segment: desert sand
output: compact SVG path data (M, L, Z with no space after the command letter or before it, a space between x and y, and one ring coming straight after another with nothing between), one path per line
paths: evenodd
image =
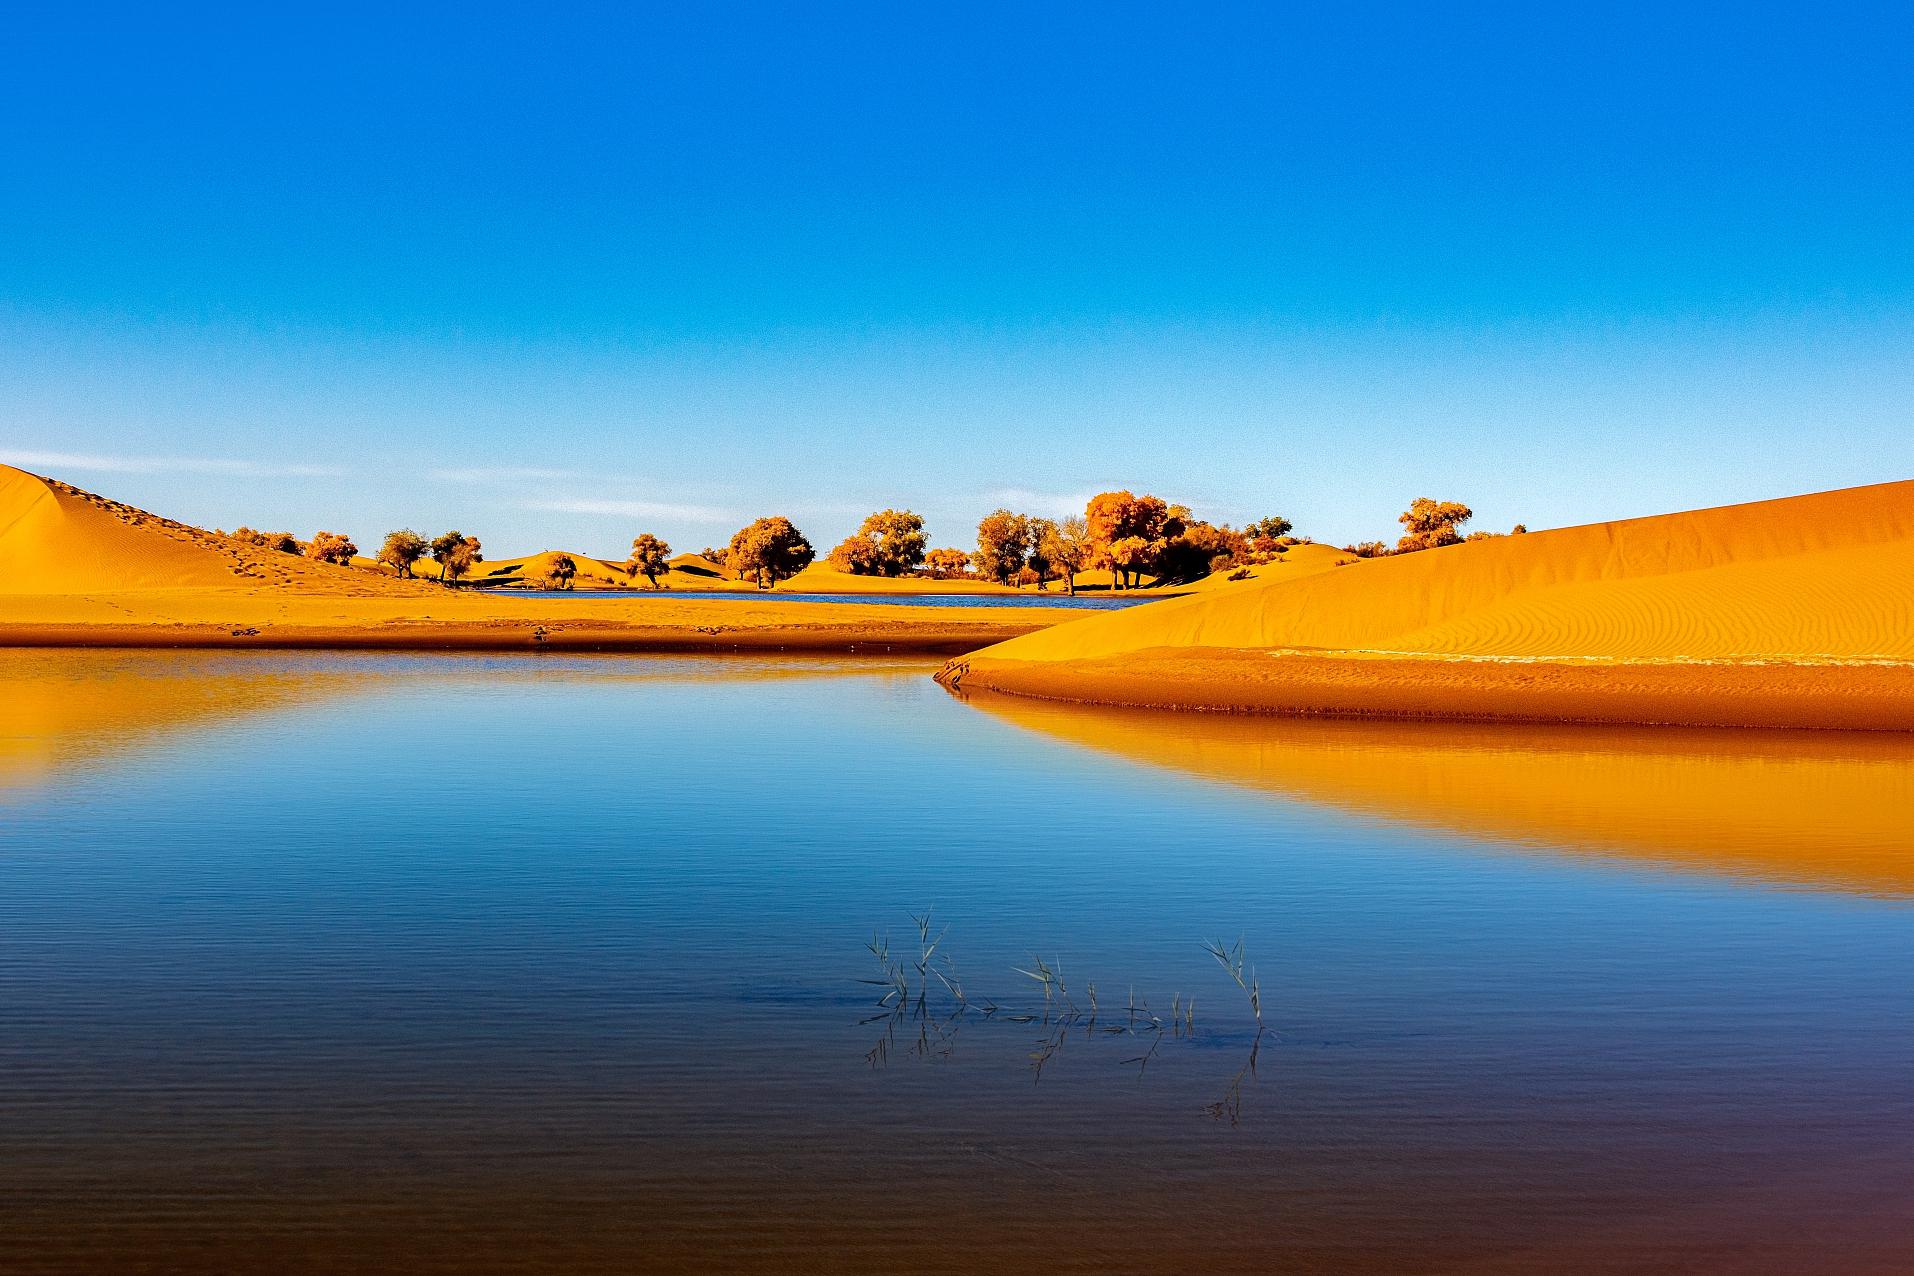
M948 685L1101 703L1304 714L1699 725L1914 730L1914 482L1899 482L1770 501L1484 540L1408 555L1350 562L1304 576L1263 575L1254 584L1070 622L954 660L939 677Z
M747 599L696 599L633 590L629 597L540 598L468 589L450 590L428 579L435 568L423 562L419 581L284 554L151 514L24 471L0 466L0 646L253 647L658 650L966 651L1052 624L1075 613L1034 607L1012 611L796 602L766 592ZM610 569L598 560L580 559L579 567Z

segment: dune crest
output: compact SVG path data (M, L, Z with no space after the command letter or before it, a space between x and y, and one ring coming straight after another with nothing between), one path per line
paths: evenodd
M1299 578L1274 573L1241 587L1069 623L988 648L946 668L945 681L1083 701L1296 712L1551 718L1740 725L1735 704L1777 699L1747 719L1759 725L1913 727L1914 627L1914 480L1776 500L1492 539L1404 556L1360 561ZM1773 672L1773 665L1834 666L1844 661L1868 665L1867 677ZM1683 708L1681 682L1668 668L1686 667L1708 704ZM1858 692L1842 705L1830 701L1847 681Z

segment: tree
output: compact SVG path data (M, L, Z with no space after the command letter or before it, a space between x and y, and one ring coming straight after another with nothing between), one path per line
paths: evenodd
M1407 553L1461 543L1462 537L1457 529L1473 517L1470 507L1454 502L1439 502L1426 497L1417 497L1397 520L1405 527L1405 534L1399 539L1395 553Z
M864 537L853 535L832 549L826 560L831 568L842 573L860 575L880 575L877 543Z
M1290 520L1280 515L1271 515L1247 524L1242 530L1243 536L1251 540L1263 539L1276 540L1288 535L1294 528Z
M1378 541L1368 541L1344 546L1344 551L1360 558L1372 558L1386 556L1392 552L1385 543Z
M924 568L927 574L933 578L943 580L965 579L970 576L970 555L959 549L951 548L930 549L925 557Z
M896 577L905 575L924 561L926 544L922 517L912 512L886 509L865 518L857 531L832 551L829 560L834 569L854 574Z
M1026 516L1001 508L982 518L978 527L978 550L971 556L978 573L1007 586L1024 566L1029 544L1029 520Z
M358 547L346 535L323 530L316 533L305 549L306 556L315 560L349 567L352 558L358 555Z
M297 555L304 553L305 545L289 532L262 532L241 525L232 535L236 539L274 551Z
M1036 588L1040 591L1045 590L1047 580L1055 564L1050 555L1050 550L1055 543L1058 533L1057 524L1052 520L1035 516L1028 518L1026 536L1027 554L1026 558L1027 570L1032 574Z
M758 519L734 535L726 553L726 564L742 581L747 573L753 576L760 589L770 587L802 570L814 561L815 551L809 542L786 517L774 516Z
M1168 528L1171 518L1171 508L1161 499L1147 494L1140 497L1126 490L1098 494L1089 501L1086 511L1087 531L1095 564L1108 566L1113 572L1113 586L1120 589L1135 582L1135 577L1153 566L1154 545L1176 533ZM1128 541L1141 545L1127 545L1120 557L1115 551L1116 544Z
M635 538L632 544L630 556L625 565L628 576L635 576L642 573L654 589L658 587L658 577L669 570L670 546L667 542L647 532Z
M1104 554L1118 581L1128 581L1133 587L1137 577L1151 566L1155 557L1151 542L1137 536L1119 538L1105 548ZM1116 588L1125 588L1124 584L1118 584Z
M571 556L560 554L552 562L549 569L549 576L555 588L559 590L567 590L571 588L578 569L575 561Z
M476 538L469 538L455 529L437 537L430 544L431 557L440 564L440 580L452 586L475 565L483 560L481 542Z
M409 529L400 529L388 533L377 556L377 561L393 568L397 575L404 578L413 578L413 566L427 552L427 543L418 533Z
M1172 519L1166 527L1182 522L1180 529L1165 538L1155 550L1154 569L1160 583L1187 583L1224 567L1232 566L1249 554L1249 546L1243 535L1227 527L1191 519Z
M1062 576L1068 594L1074 595L1074 578L1091 560L1085 518L1071 515L1060 521L1038 520L1037 546L1033 551L1033 558L1039 556Z

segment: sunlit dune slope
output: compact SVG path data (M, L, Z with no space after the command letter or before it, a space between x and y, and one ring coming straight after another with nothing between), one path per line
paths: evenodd
M1910 841L1909 812L1914 810L1914 741L1891 735L1660 731L1637 728L1318 721L1302 722L1228 715L1171 715L985 694L971 702L1021 727L1133 760L1354 812L1516 845L1648 860L1684 870L1894 896L1914 897L1914 841Z
M240 587L294 582L324 590L378 588L368 574L269 550L160 517L17 469L0 465L0 593L52 595L204 587Z
M1914 480L1728 507L1491 539L1406 556L1360 561L1297 579L1272 572L1255 585L1061 625L979 653L977 660L1072 661L1156 648L1307 649L1501 657L1592 657L1616 659L1744 659L1754 657L1914 657Z

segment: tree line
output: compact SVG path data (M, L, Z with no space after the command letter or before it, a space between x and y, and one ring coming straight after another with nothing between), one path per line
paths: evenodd
M832 569L850 574L892 578L915 575L945 580L981 579L1044 590L1054 579L1073 594L1079 574L1107 570L1113 590L1137 589L1147 579L1158 585L1182 585L1218 571L1247 569L1311 539L1293 536L1290 519L1272 514L1238 528L1197 518L1188 506L1120 489L1091 497L1082 515L1048 518L1000 508L984 516L977 526L975 550L929 547L921 515L891 507L871 514L826 556ZM743 527L722 547L706 546L699 556L736 579L768 589L802 571L817 559L812 544L788 518L768 515ZM438 565L438 581L454 587L484 560L480 539L453 529L429 540L410 528L388 532L374 560L402 578L416 578L416 565L428 557ZM1409 553L1502 535L1494 532L1460 532L1474 512L1464 504L1417 497L1397 520L1405 530L1393 547L1375 540L1343 546L1344 552L1363 558ZM349 566L360 550L347 535L321 530L306 542L287 532L263 532L242 526L232 536L251 545ZM669 574L672 547L660 537L645 532L636 537L622 569L633 583L641 574L653 589ZM558 555L540 583L569 590L578 570L574 557Z

